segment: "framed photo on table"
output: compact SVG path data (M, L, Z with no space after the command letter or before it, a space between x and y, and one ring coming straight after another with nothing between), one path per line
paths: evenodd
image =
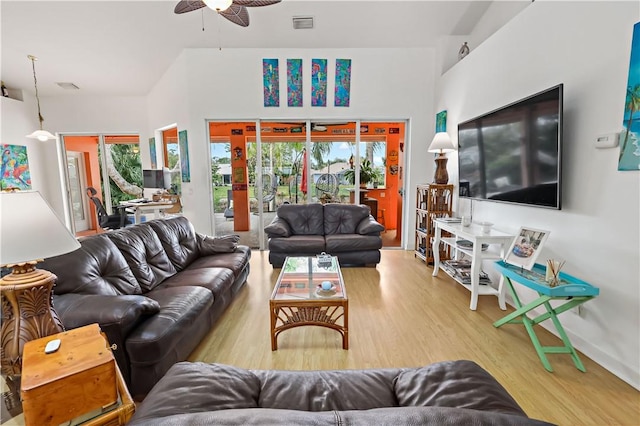
M549 234L549 231L525 227L521 227L517 235L509 249L505 258L505 262L513 265L522 267L530 271L534 265Z

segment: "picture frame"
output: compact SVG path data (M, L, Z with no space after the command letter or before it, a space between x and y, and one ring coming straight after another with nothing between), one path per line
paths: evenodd
M528 270L532 269L550 232L545 230L538 229L527 227L521 227L517 235L507 253L505 258L505 262Z

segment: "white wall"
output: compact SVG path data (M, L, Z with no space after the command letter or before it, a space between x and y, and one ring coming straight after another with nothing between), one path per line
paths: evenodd
M56 141L52 140L44 142L25 137L39 128L39 122L37 118L37 107L34 96L19 94L25 101L0 97L1 114L0 143L26 146L32 185L32 189L40 192L62 220L63 216L63 203L58 182L58 166L56 150ZM47 112L43 106L42 113L45 118L43 128L55 134L55 130L49 127Z
M487 220L495 223L497 228L514 233L523 225L547 230L551 233L538 261L550 258L566 259L565 271L599 287L601 296L583 305L583 316L568 311L561 318L575 346L585 354L634 386L640 389L640 291L640 243L640 172L617 172L618 149L596 150L593 145L597 135L621 130L633 27L640 17L640 3L636 2L535 2L446 73L436 84L438 92L435 110L448 110L448 128L455 139L458 123L560 83L564 84L563 205L560 211L481 201L473 201L474 220ZM457 160L454 155L449 162L450 176L457 181ZM461 208L468 209L467 200L462 200ZM527 301L535 296L527 292Z
M432 102L435 73L433 49L222 49L187 49L178 59L149 96L149 124L155 129L165 126L171 121L178 123L179 130L188 130L192 182L183 185L185 213L200 232L212 233L211 218L209 156L209 145L206 139L206 120L307 119L411 119L410 133L413 147L407 149L410 189L420 182L425 182L432 176L433 160L426 150L434 132L435 118ZM310 107L310 66L312 58L328 58L328 107ZM351 107L333 107L335 58L352 58ZM280 70L280 107L264 107L262 87L262 58L278 58ZM303 58L303 107L286 107L286 62L288 58ZM405 241L413 245L414 215L409 207L405 222ZM407 207L415 204L413 191L409 190L404 202ZM188 82L186 89L182 82Z

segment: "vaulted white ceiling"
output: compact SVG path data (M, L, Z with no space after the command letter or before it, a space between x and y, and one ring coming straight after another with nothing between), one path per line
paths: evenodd
M145 95L184 48L372 48L395 47L435 47L440 37L469 35L488 9L504 23L528 4L529 0L497 1L442 1L286 0L271 6L249 9L250 27L243 28L228 21L207 8L179 15L172 12L178 0L42 1L2 1L0 2L1 34L1 77L7 86L33 92L33 76L28 54L38 57L36 64L39 93L43 96L71 94ZM314 29L293 30L292 17L311 16L314 20ZM67 91L57 86L55 82L71 82L80 87L80 91ZM513 9L513 2L520 3L520 8ZM501 14L501 4L507 12Z

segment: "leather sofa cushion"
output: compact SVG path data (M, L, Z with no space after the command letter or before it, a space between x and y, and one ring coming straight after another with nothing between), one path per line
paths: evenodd
M196 286L207 288L211 291L214 297L214 301L222 297L224 293L229 291L233 284L235 278L233 273L230 269L210 267L211 268L188 268L173 276L164 281L161 285L162 288L169 287Z
M324 205L324 227L323 231L324 235L343 234L355 234L358 225L361 221L370 216L370 212L367 206L361 205L331 203Z
M239 235L235 234L220 236L210 236L198 233L196 235L199 253L202 256L210 255L218 253L230 253L235 251L238 245L240 239Z
M38 266L53 273L57 276L57 283L53 290L55 294L77 293L82 294L98 294L114 296L128 294L142 294L141 289L125 258L115 245L105 234L101 234L80 239L81 248L70 253L46 259Z
M195 231L193 226L187 218L183 216L167 219L159 219L148 222L158 236L165 251L169 259L175 268L179 271L185 268L199 256Z
M148 223L144 223L137 226L124 228L106 234L117 247L124 256L140 286L144 292L151 290L164 280L176 273L176 269L170 261L157 235Z
M271 252L282 253L288 253L293 256L296 255L314 255L325 251L325 237L322 235L293 235L287 238L271 238L269 241L269 249Z
M264 230L268 237L289 237L292 233L291 228L287 222L279 217L275 216L270 224L266 226Z
M277 211L278 217L286 221L290 227L292 235L324 235L324 224L323 205L319 203L310 203L312 204L300 205L286 204L279 207Z
M246 370L226 365L182 362L176 363L156 385L137 408L129 426L148 425L152 426L197 424L254 425L275 424L312 425L457 425L549 425L547 423L527 418L522 410L495 379L474 362L462 360L444 362L421 368L307 371L263 370ZM426 406L407 406L413 403Z
M145 408L144 413L139 413L141 418L156 418L173 415L176 411L201 412L245 408L257 408L260 385L259 379L248 370L215 364L180 362L173 365L145 398Z
M247 246L239 245L233 253L220 253L210 256L202 256L189 265L187 269L210 268L227 268L232 270L235 278L240 276L247 265L251 257L251 249Z
M518 413L525 417L524 412L506 390L486 371L473 362L464 360L453 362L442 362L417 369L400 373L395 384L395 389L400 406L430 406L453 407L492 411L508 413Z
M356 233L363 235L375 235L379 236L381 232L385 231L385 227L374 219L371 215L369 217L359 223L356 228Z
M189 414L180 414L164 417L138 417L137 412L128 426L161 426L194 425L258 426L271 425L326 426L416 425L427 426L458 426L462 425L483 426L547 426L551 424L542 421L511 415L484 411L438 407L393 407L366 410L332 411L310 413L305 411L255 408L250 410L246 409L232 409L200 412Z
M307 411L348 410L362 410L379 407L388 407L399 406L394 394L393 381L400 370L394 369L371 369L369 370L296 371L259 370L253 372L260 378L261 386L259 401L259 406L265 408L288 409Z
M173 346L181 340L181 336L191 332L196 321L204 321L213 303L213 296L210 290L202 287L192 286L184 286L180 287L158 287L144 295L156 301L159 306L159 312L138 325L130 334L126 341L126 347L131 363L146 364L154 364L164 357L167 352L173 352L179 350Z
M369 250L376 250L382 248L382 239L378 236L373 236L354 234L333 234L325 236L326 246L326 252L332 254L346 252L355 252Z

